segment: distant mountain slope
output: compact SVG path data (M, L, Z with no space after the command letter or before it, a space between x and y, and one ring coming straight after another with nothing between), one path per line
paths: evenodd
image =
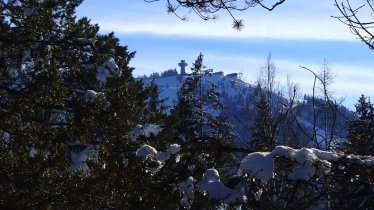
M331 122L335 124L326 125L325 113L322 99L315 99L313 108L312 98L307 97L303 99L296 99L293 106L292 112L289 116L288 122L284 122L283 128L279 131L280 139L292 128L296 131L294 135L297 140L296 146L315 146L324 147L326 144L323 139L328 138L332 138L340 141L346 137L348 124L347 119L353 119L352 113L344 107L339 106L335 121ZM221 71L208 76L202 77L203 84L209 81L217 85L222 95L221 100L225 106L225 110L218 114L226 116L233 125L238 137L237 144L243 144L251 139L251 133L249 129L256 117L255 105L258 100L259 94L259 88L239 79L237 74L224 75ZM155 77L155 83L160 87L160 99L166 99L164 104L168 107L167 112L170 113L170 111L177 103L177 94L184 81L187 76L179 76L159 77ZM277 94L273 93L273 102L272 107L276 117L278 109L288 107L289 101L285 98ZM141 79L147 87L152 79L148 78ZM315 139L311 142L314 134ZM328 113L327 117L331 117Z

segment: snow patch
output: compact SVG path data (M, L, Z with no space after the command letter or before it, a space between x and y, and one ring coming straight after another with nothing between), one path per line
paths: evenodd
M233 190L227 187L221 182L220 181L220 177L218 171L215 169L210 169L206 170L201 181L197 184L197 187L199 191L204 193L208 193L209 199L212 200L218 200L223 202L224 203L241 203L246 202L247 199L242 190Z
M98 162L98 153L97 149L95 149L93 145L87 145L85 149L77 153L73 152L71 152L72 166L71 164L70 171L75 172L88 172L89 170L89 165L88 167L87 161L92 161L96 163Z
M139 135L140 136L144 136L148 138L149 137L152 135L156 136L163 130L160 126L151 124L147 124L143 125L138 124L129 134L129 137L131 141L135 142Z
M329 161L336 161L340 159L339 155L332 152L319 150L314 148L302 148L298 150L285 146L278 146L272 151L271 155L274 159L277 156L289 157L296 161L299 165L287 176L291 180L302 180L309 181L312 177L317 176L321 177L326 174L330 172L331 164Z
M98 94L98 93L93 90L87 90L85 93L85 100L86 98L87 102L92 103L94 103L97 98Z
M96 75L96 79L102 84L104 85L107 83L107 79L112 77L114 76L118 76L122 73L121 72L114 59L112 58L110 58L101 65L103 66L98 67Z
M192 208L191 207L191 201L194 197L194 196L196 189L194 183L196 183L196 180L191 176L184 181L177 184L178 187L182 194L182 199L181 197L180 203L182 206L188 209Z
M10 139L10 134L6 132L3 132L2 138L4 142L8 143Z
M114 59L113 58L109 58L105 63L104 61L103 67L104 67L109 70L111 74L115 75L119 75L120 73L118 65L116 64Z
M96 75L96 79L102 84L105 85L107 83L107 79L113 77L110 74L110 73L106 68L102 67L98 67Z
M162 162L164 162L169 159L170 159L170 154L171 156L170 152L157 152L156 157L156 159Z
M38 152L38 150L36 148L32 147L29 152L29 157L31 157L31 158L35 157L35 156Z
M28 49L23 51L22 62L26 62L24 61L29 60L31 59L31 51Z
M356 163L362 165L370 166L374 166L374 158L373 156L369 156L353 155L349 155L345 158L347 158Z
M88 45L93 44L97 41L96 40L95 38L86 39L88 38L77 38L76 41L77 42L81 44Z
M178 144L171 144L169 147L168 151L172 154L176 154L177 153L181 150L181 146Z
M271 153L257 152L249 154L242 161L240 167L240 171L248 174L262 180L265 183L270 180L273 176L274 165L273 160L274 158L279 156L288 157L294 160L298 165L288 175L289 180L303 180L307 181L316 176L321 177L330 172L331 166L331 161L338 161L341 157L341 155L332 152L319 150L314 148L307 148L295 149L285 146L277 146ZM356 157L351 155L346 158L354 159L357 163L361 163L365 165L369 165L374 163L374 158L368 158Z
M240 167L240 171L243 173L246 173L256 178L260 179L265 183L270 180L273 176L273 171L274 167L273 158L271 154L272 153L264 152L257 152L249 154L241 161Z
M313 148L311 148L311 149L316 156L320 159L328 161L336 161L340 159L340 156L339 155L332 152L320 150Z
M153 174L157 173L163 166L165 162L166 161L170 159L171 155L173 155L177 153L180 149L180 145L176 144L172 144L168 150L169 151L164 152L160 152L158 151L153 147L149 145L146 144L142 146L136 151L136 157L141 157L144 161L148 159L148 158L157 162L157 166L147 167L147 171L151 172ZM175 157L175 161L177 164L180 160L180 155L176 155ZM174 153L170 152L172 151L176 153Z
M137 157L141 157L145 160L148 156L152 156L150 155L156 156L158 152L157 151L154 147L148 145L144 145L142 146L136 151L136 155Z
M316 170L314 167L310 167L310 165L306 164L304 164L304 165L296 167L290 174L289 172L288 179L293 180L311 180L309 179L316 175Z
M136 151L136 155L137 157L141 157L145 160L147 157L151 156L157 160L163 162L164 162L169 159L171 155L176 155L174 154L178 153L181 148L181 146L177 144L173 144L169 147L168 151L164 152L160 152L158 151L153 147L149 145L146 144L142 146ZM181 158L178 156L176 156L177 159ZM175 160L178 162L180 161Z

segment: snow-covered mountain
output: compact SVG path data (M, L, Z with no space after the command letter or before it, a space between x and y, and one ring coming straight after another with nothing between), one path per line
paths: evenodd
M353 119L353 115L349 110L342 106L337 107L336 121L330 120L331 114L329 114L331 110L325 110L322 99L315 99L313 104L312 97L304 97L304 99L295 99L292 108L292 113L288 115L288 120L283 123L283 129L280 129L279 135L285 135L292 127L298 132L293 135L298 139L297 146L315 146L319 143L318 147L324 147L326 143L322 141L327 138L341 141L347 136L348 119ZM255 105L259 98L259 88L240 79L237 73L225 75L222 71L206 76L202 76L203 84L210 82L216 84L221 93L221 100L226 108L219 114L226 117L234 126L235 131L242 142L251 139L251 133L249 129L256 118ZM179 89L188 75L177 75L179 76L155 77L154 82L160 87L160 99L165 99L165 104L168 108L166 112L170 113L170 111L177 103L177 95ZM272 107L275 117L279 117L279 113L283 112L290 105L288 99L279 94L272 93ZM152 78L141 78L146 87L151 83ZM310 141L315 136L314 142Z

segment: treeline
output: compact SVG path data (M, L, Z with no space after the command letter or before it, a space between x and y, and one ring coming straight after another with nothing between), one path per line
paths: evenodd
M149 76L145 75L141 76L140 78L144 79L148 79L164 77L171 77L178 76L179 74L177 70L175 69L171 69L161 72L161 74L157 72L153 73L150 75Z

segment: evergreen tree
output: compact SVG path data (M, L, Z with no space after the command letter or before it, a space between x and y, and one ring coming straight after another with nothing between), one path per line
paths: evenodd
M192 72L186 79L178 93L178 103L177 105L178 115L181 121L179 130L181 134L190 139L200 138L209 136L211 137L228 138L228 139L233 137L229 126L221 116L221 112L224 107L220 100L221 95L217 87L213 82L209 81L209 76L211 75L212 69L207 69L203 64L203 55L200 54L193 65Z
M266 96L263 91L260 91L260 96L259 100L256 104L256 117L255 121L251 126L252 135L252 139L250 143L250 147L255 151L267 151L272 150L275 146L275 137L276 133L274 124L274 120L271 114L271 108L269 104L268 105L268 100Z
M372 104L363 94L359 99L358 104L355 105L356 109L355 115L359 118L350 122L349 127L348 141L345 145L345 148L351 153L363 155L373 155L374 153L374 109Z
M144 114L148 115L148 119L147 121L156 123L157 121L166 117L166 108L168 107L165 107L164 103L167 99L168 98L161 99L159 98L160 90L159 86L155 83L155 78L152 78L152 79L149 86L144 90L147 91L149 96L147 100L145 113Z
M74 14L75 8L82 2L78 0L58 0L38 1L4 1L0 3L1 20L0 47L0 155L1 187L0 206L4 209L55 209L66 208L70 209L117 208L127 208L132 199L128 186L135 180L128 179L136 173L127 170L124 164L128 158L134 159L134 151L138 148L140 143L132 142L128 137L129 132L138 124L146 121L143 113L148 92L143 89L142 84L134 80L129 63L134 54L127 51L127 47L120 46L119 41L113 33L106 35L98 34L99 26L91 24L87 18L76 20Z
M205 170L209 168L215 167L219 169L230 162L231 157L229 153L224 152L224 148L232 145L234 136L231 126L221 114L223 107L220 101L220 94L215 84L209 81L211 70L206 68L203 64L203 55L200 54L191 68L192 72L186 79L178 93L178 103L176 107L177 113L179 120L177 135L182 142L182 147L185 147L186 153L183 153L183 159L181 159L180 167L186 171L182 172L185 181L189 176L197 177L201 177ZM193 208L203 208L207 201L199 202L199 197Z

